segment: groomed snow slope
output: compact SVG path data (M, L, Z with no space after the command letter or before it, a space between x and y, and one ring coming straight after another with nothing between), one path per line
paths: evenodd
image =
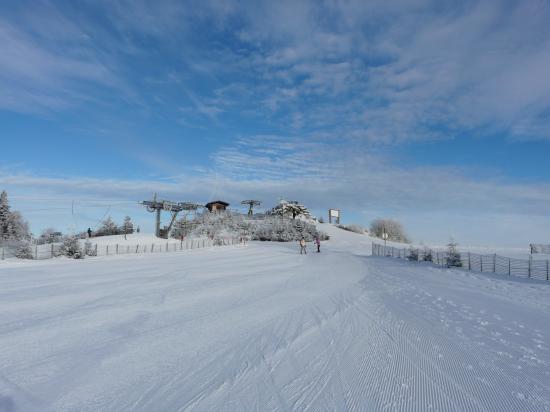
M194 250L162 254L101 257L82 261L61 260L0 264L0 411L87 411L270 410L537 411L550 410L550 285L430 267L384 258L369 258L370 238L323 225L334 238L323 244L322 254L298 255L295 245L253 243L247 246Z

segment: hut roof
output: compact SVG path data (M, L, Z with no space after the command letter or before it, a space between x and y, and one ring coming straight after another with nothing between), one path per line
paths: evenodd
M211 205L218 204L225 206L229 206L229 203L219 200L215 200L217 201L212 201L206 204L205 207L207 207Z

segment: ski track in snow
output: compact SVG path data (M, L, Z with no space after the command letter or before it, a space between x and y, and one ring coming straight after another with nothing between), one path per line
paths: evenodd
M296 245L261 244L150 255L105 257L76 262L66 260L0 266L0 411L225 411L550 411L550 285L409 263L393 259L369 257L369 238L326 226L333 239L323 244L321 254L298 255Z

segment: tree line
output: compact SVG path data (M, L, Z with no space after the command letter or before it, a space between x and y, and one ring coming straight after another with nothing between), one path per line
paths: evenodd
M44 229L38 237L34 238L29 229L29 225L23 218L20 212L13 210L10 205L7 192L4 189L0 194L0 246L10 248L16 257L26 259L33 259L33 243L39 244L60 244L59 254L73 257L77 257L83 254L88 254L93 253L89 250L91 245L84 244L84 251L81 251L80 240L92 237L128 234L135 233L134 224L128 215L119 226L110 216L103 220L97 230L90 229L76 234L65 234L53 228ZM136 230L139 232L139 225Z

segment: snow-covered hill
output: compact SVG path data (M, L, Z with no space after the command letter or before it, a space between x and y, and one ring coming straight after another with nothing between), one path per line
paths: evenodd
M0 410L63 411L287 410L424 411L550 411L550 284L443 269L391 259L370 257L370 238L322 224L332 239L322 244L322 253L298 254L297 244L251 243L246 247L199 249L163 254L121 255L83 260L50 260L25 264L8 262L0 267Z

